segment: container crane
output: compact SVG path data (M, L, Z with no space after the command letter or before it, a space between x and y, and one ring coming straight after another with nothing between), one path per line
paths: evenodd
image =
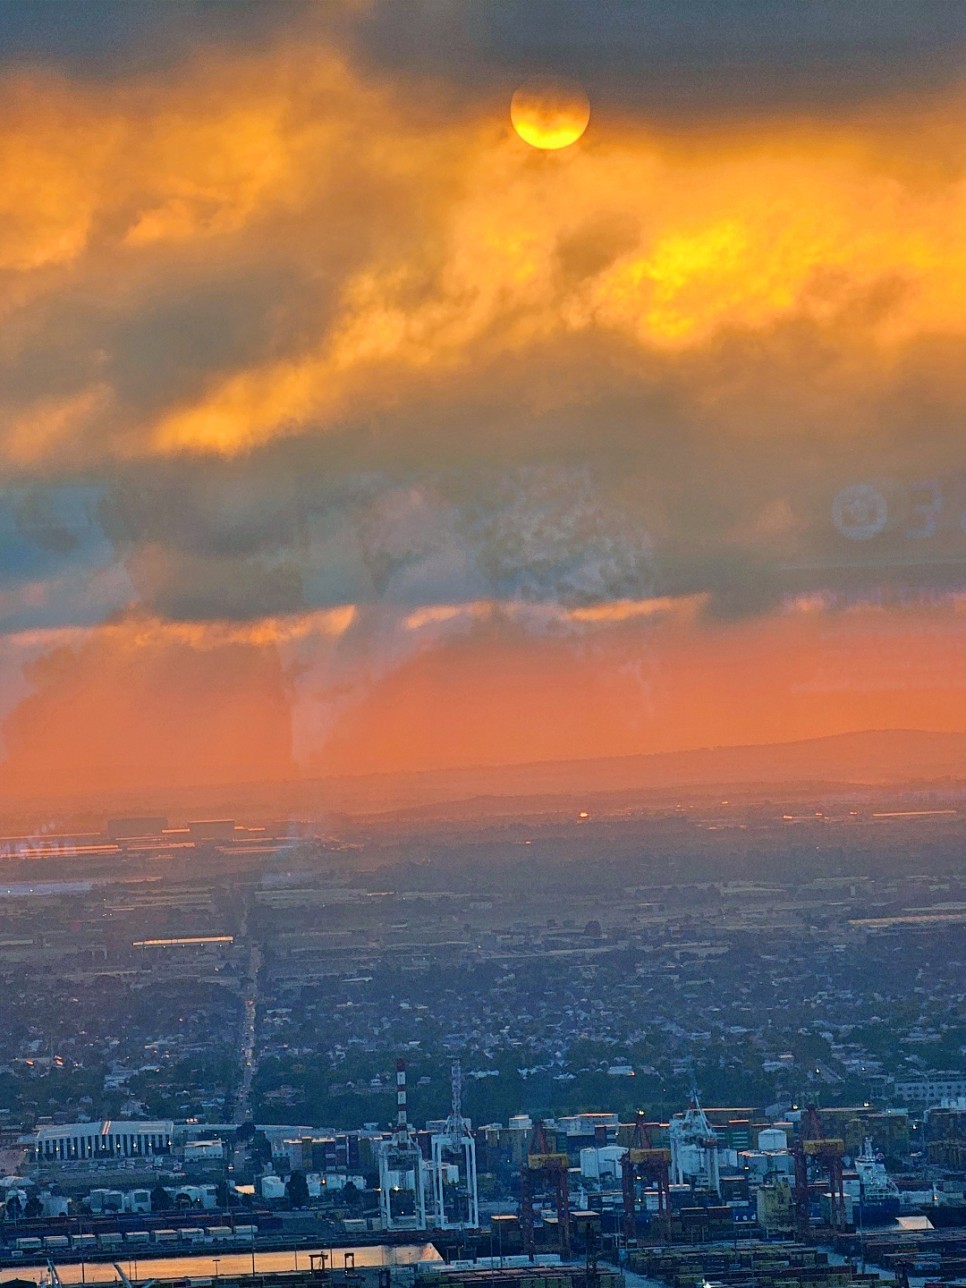
M830 1193L830 1224L833 1229L839 1229L845 1224L845 1203L843 1170L844 1140L826 1135L820 1112L812 1103L806 1107L802 1120L799 1137L793 1149L796 1233L801 1240L807 1238L810 1228L809 1169L811 1165L825 1172L828 1177Z
M636 1187L638 1178L657 1189L657 1211L656 1224L661 1237L667 1237L670 1219L670 1175L671 1149L654 1147L650 1136L649 1125L643 1112L636 1115L631 1143L621 1160L624 1235L627 1240L635 1238L637 1229L636 1214Z
M539 1118L534 1124L527 1156L521 1168L521 1185L520 1218L524 1250L531 1258L534 1253L534 1178L539 1175L545 1178L553 1192L559 1235L559 1252L562 1258L569 1258L571 1250L568 1172L571 1160L566 1152L551 1150L544 1124Z
M692 1090L688 1110L682 1115L673 1117L668 1125L672 1158L671 1171L675 1183L697 1185L709 1192L720 1196L720 1177L718 1155L719 1142L711 1124L700 1104L696 1090Z
M461 1063L457 1059L451 1069L452 1108L443 1129L431 1137L435 1225L441 1229L479 1229L478 1185L476 1163L476 1148L470 1123L462 1114L462 1078ZM447 1174L450 1164L458 1167L459 1179L454 1186L447 1183Z
M128 1276L117 1263L112 1263L118 1275L123 1288L135 1288L135 1286ZM64 1288L54 1268L48 1260L51 1271L53 1288ZM150 1288L157 1281L153 1278L142 1282L139 1288Z

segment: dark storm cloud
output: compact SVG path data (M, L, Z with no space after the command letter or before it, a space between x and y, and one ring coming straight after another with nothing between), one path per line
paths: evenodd
M394 76L428 77L450 85L453 98L501 93L514 79L539 70L571 75L585 82L600 110L639 110L658 117L717 111L766 112L784 107L814 109L898 93L930 94L961 76L966 48L966 7L957 0L915 4L900 0L692 0L601 0L591 5L582 0L384 0L346 5L320 0L94 0L70 4L60 0L0 5L0 66L56 65L73 75L114 77L158 70L220 50L252 48L294 34L307 41L334 42L352 49L360 63Z
M74 388L80 380L109 379L132 416L143 416L175 399L191 396L214 373L253 359L274 345L294 344L308 312L319 315L306 298L305 281L292 264L267 254L263 263L191 263L183 268L172 255L155 271L130 279L121 298L113 292L113 275L107 265L79 288L36 300L8 324L6 343L0 346L0 387L5 403L33 397L39 388L51 395Z
M106 496L103 484L33 485L0 487L0 634L67 625L94 625L119 609L133 593L122 568L117 565L117 547L105 531L99 515Z
M13 1L0 4L0 66L15 67L54 66L72 75L121 76L156 70L221 46L229 48L263 40L284 25L311 12L312 0L144 0L29 0L29 4Z
M658 117L727 110L765 112L786 107L810 109L900 92L930 93L961 76L966 44L966 9L954 0L919 5L897 0L842 2L834 0L689 0L685 5L668 0L605 0L591 5L579 0L492 0L488 3L425 2L403 5L383 0L361 10L355 32L358 53L393 72L425 73L480 92L536 70L573 76L585 84L597 109L633 109Z
M520 380L539 378L540 354L531 350L525 373L506 361L490 371L490 398L455 389L388 417L318 433L313 426L231 461L147 463L119 471L101 515L146 609L173 618L256 618L267 613L389 602L405 609L480 599L573 609L656 596L705 596L707 614L727 620L759 615L802 593L831 591L858 600L881 584L960 590L966 570L956 532L966 495L950 445L957 393L914 452L891 410L892 391L876 391L863 415L871 428L857 437L844 435L834 416L823 423L806 403L795 416L779 409L785 379L775 338L760 360L774 365L770 387L758 376L752 395L737 394L747 417L743 433L715 433L688 397L691 388L714 389L714 371L728 368L731 341L725 340L684 369L600 375L603 354L571 352L565 365L573 380L582 367L599 377L591 392L560 410L536 416L519 407ZM885 499L889 516L870 540L835 525L835 497L854 485L873 486ZM775 398L774 421L764 395ZM765 406L752 410L755 393Z

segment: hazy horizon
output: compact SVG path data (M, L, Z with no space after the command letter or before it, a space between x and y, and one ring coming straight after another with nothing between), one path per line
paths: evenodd
M469 820L476 807L484 819L495 810L510 816L548 809L572 815L579 804L605 814L634 805L647 810L667 809L675 794L690 801L694 793L711 801L723 788L740 795L743 805L771 800L775 792L819 805L828 792L889 800L891 794L929 788L955 803L966 784L966 732L911 730L865 730L792 742L694 748L640 755L450 767L343 776L183 784L179 786L78 796L46 794L33 798L5 798L0 828L17 818L22 830L57 833L83 824L98 830L109 816L162 812L172 827L196 818L230 815L245 823L302 819L315 821L399 815L459 807Z

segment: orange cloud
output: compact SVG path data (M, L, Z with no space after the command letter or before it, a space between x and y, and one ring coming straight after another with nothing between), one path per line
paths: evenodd
M459 117L430 111L406 86L365 78L332 49L271 47L264 52L191 65L167 80L130 79L122 89L20 78L0 88L6 129L0 159L0 264L20 276L44 274L32 290L51 296L89 284L121 305L171 264L188 290L206 255L252 262L283 249L308 281L303 322L288 339L212 371L189 395L175 394L131 434L122 398L104 409L105 442L121 453L237 452L310 425L325 428L359 412L392 409L452 372L470 381L501 355L592 336L657 358L699 352L721 334L737 330L753 337L794 318L831 331L848 364L873 374L895 361L903 347L937 332L961 337L966 276L966 189L958 173L927 165L963 108L957 97L912 117L898 106L878 121L771 122L753 135L738 125L684 137L659 134L632 120L598 119L583 142L558 155L536 154L512 135L501 103ZM40 394L20 423L43 422L36 453L53 456L63 412L46 410ZM65 405L84 397L87 384L65 394ZM8 450L23 460L22 435ZM918 141L926 161L909 163Z
M723 330L760 331L792 318L835 328L836 340L863 365L891 362L900 346L936 330L962 334L961 294L966 287L966 190L957 182L917 188L902 183L854 145L854 126L808 134L777 123L759 140L724 135L678 156L675 144L626 127L561 158L528 156L497 132L463 125L467 155L458 159L456 195L438 173L440 149L429 142L413 154L411 184L443 188L435 232L441 257L429 286L419 289L422 251L407 245L347 278L335 324L317 347L294 361L276 362L232 376L196 405L176 410L156 426L156 441L162 449L244 447L307 421L333 422L357 404L386 407L397 397L391 376L417 384L450 369L470 374L475 364L555 338L601 333L656 353L698 350ZM592 268L567 272L567 255L589 228L594 229L604 261ZM624 231L608 255L607 223ZM857 309L865 325L849 327Z
M6 800L33 797L51 802L202 784L281 779L292 774L290 691L275 644L221 640L216 630L201 648L197 637L144 632L143 625L91 631L82 641L64 642L41 655L26 671L32 691L8 717L3 728L6 756L1 772Z
M421 652L371 686L307 762L318 772L375 772L677 751L699 746L763 744L869 728L920 728L955 731L966 727L966 683L960 663L966 640L966 617L955 605L931 611L856 610L846 614L790 615L706 628L679 616L643 627L630 619L595 638L593 646L575 649L569 638L487 630L452 638L434 650Z
M6 798L99 796L203 784L673 751L706 745L760 744L866 728L966 728L966 682L960 665L966 634L963 600L955 598L933 607L858 608L838 614L805 600L783 615L709 627L684 607L670 613L655 602L589 618L592 634L532 633L523 622L469 605L469 619L416 650L394 655L383 617L376 637L352 634L361 623L350 608L252 624L167 624L137 618L92 630L24 634L13 643L37 658L26 670L31 692L5 721L3 787ZM331 648L342 638L347 643L337 662ZM389 650L388 665L377 666L378 651Z

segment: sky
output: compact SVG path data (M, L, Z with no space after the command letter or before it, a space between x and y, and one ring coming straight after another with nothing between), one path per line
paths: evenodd
M966 5L902 0L581 3L564 0L204 0L0 1L0 790L8 800L47 801L246 782L763 743L875 728L966 730L966 59ZM587 132L559 152L534 149L513 131L508 108L515 89L551 76L581 85L592 106Z

